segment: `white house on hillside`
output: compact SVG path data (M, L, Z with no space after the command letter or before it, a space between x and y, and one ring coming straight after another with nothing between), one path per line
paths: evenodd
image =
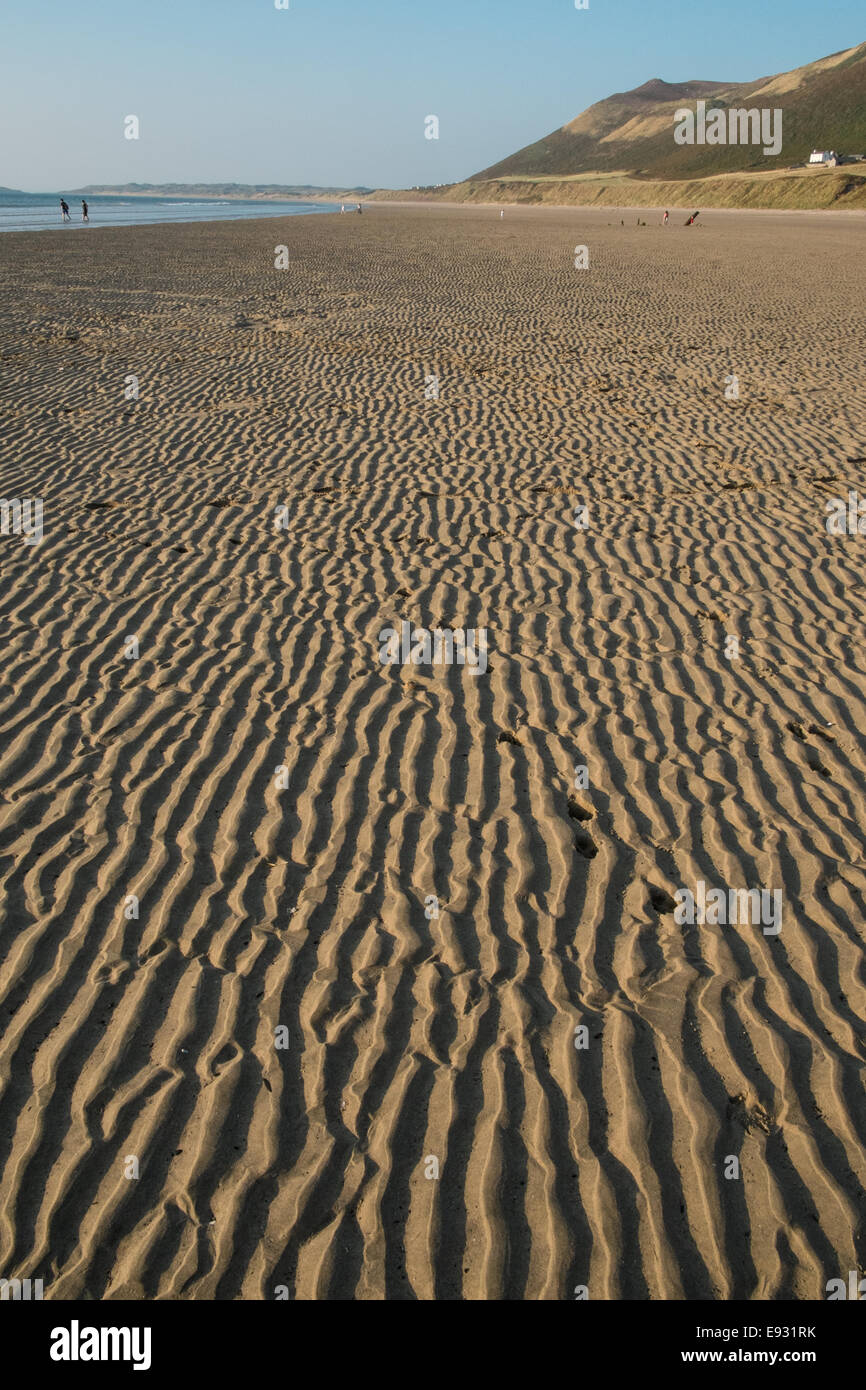
M809 165L815 165L819 164L832 166L836 166L839 162L837 153L833 151L827 151L813 150L810 156Z

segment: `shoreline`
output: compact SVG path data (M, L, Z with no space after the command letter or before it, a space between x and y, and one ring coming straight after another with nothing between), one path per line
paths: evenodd
M59 225L25 228L0 227L0 237L4 243L7 237L26 235L42 235L53 232L68 233L73 230L90 232L134 230L149 227L163 227L198 225L218 225L286 220L333 214L341 215L339 209L322 206L292 213L283 214L276 212L259 216L169 218L165 221L155 218L142 222L120 222L116 223L95 221L81 222L80 217Z
M543 216L555 214L577 214L605 220L639 214L657 214L660 218L666 209L663 205L642 207L565 204L516 204L406 200L371 200L363 203L365 216L393 209L462 212L470 214L475 210L504 210L512 214ZM67 234L72 230L87 232L123 231L130 232L154 228L201 226L234 226L269 222L302 220L306 216L358 217L355 209L347 209L344 215L338 208L329 208L310 214L252 216L240 218L196 218L123 224L82 223L78 221L59 226L1 231L2 239L52 233ZM832 219L866 219L866 209L853 208L823 209L714 208L700 208L701 220L693 230L700 230L710 225L709 218L744 218L748 220L795 219L806 220L816 218L825 223ZM673 217L666 232L673 232L680 224L673 215L687 212L687 207L667 206Z

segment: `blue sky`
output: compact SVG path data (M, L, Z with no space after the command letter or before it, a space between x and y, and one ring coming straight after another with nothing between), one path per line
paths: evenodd
M594 101L652 78L745 80L791 68L866 40L864 0L590 0L589 11L576 11L573 0L294 0L289 11L276 11L273 0L1 0L3 79L0 85L0 185L35 191L61 190L92 182L223 181L395 186L454 181L477 171L570 120ZM123 119L133 113L141 120L140 140L123 139ZM424 139L424 119L434 113L440 120L439 140Z

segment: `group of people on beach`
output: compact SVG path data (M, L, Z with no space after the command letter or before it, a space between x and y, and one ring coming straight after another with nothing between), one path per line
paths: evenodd
M64 198L60 197L60 201L62 220L65 223L70 221L71 217L69 207ZM82 222L86 223L89 222L89 211L87 202L83 199L81 200L82 212Z
M71 221L69 206L61 196L60 203L63 223ZM89 223L89 211L87 202L83 198L81 202L82 210L82 222ZM688 226L693 225L700 213L696 212L691 215L685 225ZM669 211L665 210L663 220L663 225L668 225L669 219ZM362 207L359 201L356 209L357 213L362 214ZM341 213L345 213L346 209L345 204L341 204ZM500 210L500 217L504 219L504 210Z

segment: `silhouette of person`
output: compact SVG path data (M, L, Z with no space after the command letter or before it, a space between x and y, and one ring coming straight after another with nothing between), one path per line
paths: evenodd
M70 220L69 207L65 200L61 197L60 201L62 217L63 222Z
M87 202L82 198L82 222L89 222L89 211Z

